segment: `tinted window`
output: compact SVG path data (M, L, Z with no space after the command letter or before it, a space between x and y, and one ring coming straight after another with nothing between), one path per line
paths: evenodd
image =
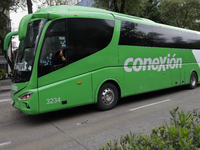
M83 18L70 18L68 19L63 19L57 20L51 23L47 30L43 44L39 62L39 72L38 76L40 77L66 65L74 62L88 56L105 48L110 42L112 38L114 27L115 22L110 20L97 19ZM58 55L61 48L65 57L65 63L57 59L60 59L54 56ZM57 64L57 62L62 63L60 67ZM56 61L56 65L55 64Z
M62 20L57 20L51 23L47 30L43 44L40 56L39 63L39 67L38 75L39 77L49 73L66 65L67 58L67 54L66 49L67 51L66 34L67 34L65 29L66 27L66 19L60 19ZM61 48L63 51L64 56L66 59L66 60L64 63L59 56L59 52ZM54 59L54 58L58 58L59 60L55 62Z
M160 27L151 26L125 21L121 21L121 30L120 34L119 45L123 45L142 46L151 46L158 47L173 48L192 49L200 49L200 35L195 33L184 32L171 29L168 29Z
M197 49L200 49L200 34L197 34Z
M119 45L125 45L142 46L153 46L153 40L151 26L140 24L126 21L122 21L121 24L121 29L120 36Z
M199 47L198 45L197 34L185 32L179 31L178 32L179 41L177 42L180 48L194 49Z
M174 30L158 27L152 27L154 39L155 47L160 47L175 48L177 47L176 43L178 39L178 35L176 30Z
M52 24L50 28L50 32L60 32L65 31L65 22L61 20L59 21L58 21Z
M112 38L114 27L114 21L108 20L99 19L81 18L70 18L67 20L68 26L68 35L69 43L68 47L69 63L71 63L81 59L94 53L106 47L110 42Z

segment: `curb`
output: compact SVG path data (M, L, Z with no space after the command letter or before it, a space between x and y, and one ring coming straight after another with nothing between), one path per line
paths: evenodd
M11 90L11 86L4 86L6 87L2 86L0 88L0 93L6 92L10 92Z
M4 80L0 80L0 94L6 92L10 92L11 90L11 80L10 79L6 79Z
M9 89L2 89L4 90L0 90L0 94L3 93L12 91Z

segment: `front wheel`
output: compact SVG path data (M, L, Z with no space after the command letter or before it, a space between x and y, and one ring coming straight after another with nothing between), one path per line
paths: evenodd
M106 83L102 85L98 93L98 97L97 106L100 110L108 110L114 108L118 101L119 97L119 95L118 90L114 84L110 83Z
M197 79L198 81L196 73L194 72L193 71L190 77L190 81L189 88L192 89L196 88L197 84Z

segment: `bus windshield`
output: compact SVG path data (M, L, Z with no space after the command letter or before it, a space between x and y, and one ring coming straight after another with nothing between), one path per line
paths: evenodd
M29 81L31 74L33 66L34 60L35 55L37 47L36 46L38 41L39 33L41 33L41 26L42 28L45 22L44 20L37 20L28 24L27 31L27 33L25 39L21 41L18 49L18 53L14 67L14 73L13 82L15 82L16 83Z

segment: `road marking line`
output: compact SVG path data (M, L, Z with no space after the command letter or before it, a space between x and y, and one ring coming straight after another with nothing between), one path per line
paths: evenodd
M11 141L3 143L0 143L0 146L2 146L6 145L11 144Z
M128 110L131 111L132 111L143 108L154 105L162 103L169 101L170 101L170 99L166 99L168 100L165 100L158 102L146 105L139 107L131 109Z
M0 100L0 102L12 101L10 100L12 99L2 99L4 100Z

